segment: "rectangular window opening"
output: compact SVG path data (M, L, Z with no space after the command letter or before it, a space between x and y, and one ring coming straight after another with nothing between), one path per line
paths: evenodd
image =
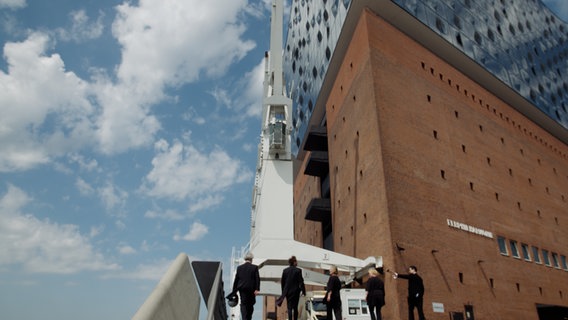
M544 250L543 248L542 253L543 261L546 266L551 266L551 263L548 250Z
M521 244L522 253L523 255L523 259L526 261L531 261L530 250L529 252L529 247L528 245L523 243L524 244Z
M539 253L539 249L538 248L533 246L532 248L533 258L535 263L540 264L542 263L540 257Z
M552 256L552 260L554 267L560 269L559 259L558 258L558 254L553 252L551 255Z
M505 238L501 236L498 236L497 239L500 253L507 256L509 255L508 252L506 244Z
M568 271L568 265L566 256L562 255L561 256L561 264L563 269L567 271Z
M517 241L513 240L510 240L511 254L512 256L516 258L520 258L518 247Z

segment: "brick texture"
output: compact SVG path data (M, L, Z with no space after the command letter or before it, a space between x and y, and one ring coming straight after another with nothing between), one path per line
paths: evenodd
M568 256L568 147L491 93L480 84L476 83L371 12L365 12L360 20L326 103L334 247L335 251L363 258L376 255L383 255L385 270L404 272L408 265L416 265L426 285L425 310L427 319L447 319L450 311L464 311L464 305L473 305L475 319L538 319L535 303L568 306L568 271L513 257L500 254L496 236L522 243ZM295 214L295 235L297 240L321 246L321 224L304 220L307 206L311 198L319 196L319 178L304 176L301 168L295 178L294 202ZM386 304L382 312L385 319L406 319L406 281L393 279L386 274ZM448 226L448 219L492 233L492 238ZM444 304L444 313L433 313L432 302Z

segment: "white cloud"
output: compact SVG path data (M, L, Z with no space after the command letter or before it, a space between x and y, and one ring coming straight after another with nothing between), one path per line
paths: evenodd
M204 237L208 232L208 227L205 225L199 222L194 222L190 227L188 233L184 235L181 236L177 234L172 238L176 241L180 241L182 240L189 241L195 241L200 239Z
M90 195L94 193L94 188L87 183L87 182L80 178L77 178L75 184L75 185L79 191L82 195Z
M262 63L257 64L255 68L251 71L245 74L244 78L246 82L245 87L243 91L239 96L239 104L244 106L245 112L247 116L251 116L260 117L262 109L262 105L264 94L263 90L264 72L264 61L260 62Z
M266 12L266 11L270 12L270 8L271 0L262 0L263 3L259 3L253 2L248 5L246 9L247 13L254 17L261 18Z
M28 169L39 164L48 162L53 155L58 155L78 142L89 144L89 136L84 134L90 130L88 117L92 110L87 98L87 84L73 73L65 71L64 63L58 54L46 55L45 52L49 45L49 39L45 34L33 33L24 42L8 43L4 46L4 55L7 61L8 73L0 72L0 114L0 171ZM47 126L45 121L50 121L59 125L55 127Z
M124 255L128 255L136 253L136 250L132 247L128 245L123 244L117 247L118 252Z
M149 263L145 264L141 264L137 266L134 270L130 270L119 272L112 272L105 275L101 278L110 279L119 278L123 279L140 280L146 280L157 281L161 280L175 260L175 259L170 260L161 258L162 259ZM188 256L189 261L195 261L204 260L192 256Z
M228 108L230 109L234 106L229 96L228 92L224 89L219 88L215 88L215 89L210 92L209 92L217 102L218 103L224 105Z
M151 249L151 247L148 243L147 240L143 240L143 241L140 247L141 247L141 250L147 252Z
M189 199L198 200L207 197L214 197L210 199L218 199L218 195L232 186L250 180L252 174L239 160L231 158L226 152L216 146L210 153L201 152L191 145L184 145L179 141L170 146L165 140L161 140L156 143L155 148L157 153L152 161L153 168L145 177L142 191L151 196L179 200ZM212 204L216 204L216 201L208 201Z
M148 210L144 215L144 217L152 219L156 219L175 220L182 220L186 218L187 217L175 210L168 209L164 211L150 210Z
M26 0L0 0L0 9L5 8L17 9L22 8L26 6Z
M90 232L89 235L92 239L93 238L97 236L104 231L104 226L94 226L90 228Z
M104 15L101 11L96 21L91 22L84 9L76 11L72 11L69 15L72 24L69 29L59 28L56 31L60 39L64 41L68 41L83 42L81 41L96 39L102 35L104 28L103 21Z
M189 107L186 112L182 114L182 119L188 121L192 121L198 125L202 125L206 123L206 122L205 118L204 118L198 114L197 110L193 107Z
M47 33L33 32L22 42L5 43L4 51L8 72L0 71L0 159L0 171L28 170L39 165L48 163L68 152L75 152L86 149L110 155L150 145L155 141L155 136L162 126L152 109L167 98L166 89L197 81L201 76L218 77L224 75L230 65L243 58L256 44L242 38L246 29L241 19L247 8L247 0L166 0L162 1L140 1L137 6L127 2L116 7L117 15L112 27L113 33L121 47L121 63L114 69L92 69L91 79L82 79L67 69L59 53L47 53L53 49L53 40ZM79 41L99 37L104 29L102 12L94 22L83 10L71 13L72 24L69 30L56 32L61 39ZM26 2L1 0L0 5L7 7L23 6ZM195 118L196 123L203 124L204 118Z
M118 207L122 207L125 203L128 197L128 193L112 184L111 182L107 182L106 185L98 189L99 196L107 209L109 210Z
M16 15L4 15L4 16L0 18L0 31L2 31L6 34L10 34L16 36L21 34L21 30L18 26L20 25L20 21L14 16Z
M170 266L173 262L173 260L162 259L151 264L139 265L133 270L129 270L126 272L116 272L105 275L101 278L108 279L117 278L137 280L153 280L157 281L161 279L165 274Z
M247 6L246 0L165 0L163 1L141 1L137 7L125 2L117 7L118 15L113 25L113 33L123 48L123 61L118 71L119 78L126 83L136 83L141 90L151 90L167 84L176 85L197 80L201 71L210 76L222 75L230 64L240 59L255 46L253 42L240 39L246 29L240 21L239 15Z
M214 194L216 195L207 195L204 197L198 199L190 204L189 208L189 212L193 213L201 211L215 206L219 204L224 200L223 196L219 194Z
M26 214L21 211L32 199L22 190L10 185L7 192L0 200L0 268L16 267L32 273L53 273L66 274L89 270L93 271L102 270L115 270L119 268L116 264L108 263L101 253L96 252L88 238L80 234L77 226L68 224L63 225L44 220L40 220L30 214Z
M77 163L82 170L89 171L93 171L97 169L98 167L98 163L96 159L87 160L85 157L75 153L73 153L68 156L69 162L73 163Z
M96 80L92 85L93 89L96 93L97 102L103 107L95 123L97 140L101 151L106 154L113 154L123 152L132 148L136 148L148 145L152 143L155 135L161 127L161 125L157 118L151 112L151 106L163 99L163 95L161 91L153 89L145 92L141 92L135 87L127 85L123 83L115 84L107 77L99 75Z
M126 229L126 225L122 220L119 220L115 221L115 227L120 230L122 230Z
M251 152L254 148L254 145L250 143L245 143L242 147L243 150L247 152Z
M219 104L234 112L233 122L241 123L245 118L252 117L260 117L261 113L264 94L263 87L265 65L263 60L250 71L245 74L240 81L232 85L231 89L216 88L208 92L215 100Z
M193 120L193 122L199 125L202 125L206 123L206 120L202 117L195 117Z

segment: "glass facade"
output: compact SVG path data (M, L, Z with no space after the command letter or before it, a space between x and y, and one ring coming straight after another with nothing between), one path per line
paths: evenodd
M392 0L392 2L413 16L530 102L556 122L568 129L568 24L560 20L539 0ZM293 129L293 152L296 154L305 134L344 22L352 2L360 0L292 0L287 39L284 54L285 73L288 89L291 93L294 104Z

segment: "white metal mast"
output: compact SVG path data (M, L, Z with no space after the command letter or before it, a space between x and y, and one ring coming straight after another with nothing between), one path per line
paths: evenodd
M350 282L371 266L382 267L382 257L370 257L364 260L341 254L294 240L293 177L291 146L292 100L286 96L282 67L283 19L283 0L272 0L272 9L270 50L265 56L264 97L263 101L261 138L259 144L256 175L253 193L251 219L251 236L249 245L241 253L240 262L233 259L232 264L242 262L242 257L248 250L254 254L254 263L259 266L261 278L261 295L279 295L281 290L279 283L283 268L287 265L287 259L294 254L298 260L298 266L303 268L304 278L307 284L325 286L328 276L312 270L322 269L327 270L332 265L336 265L339 270L345 271L350 275L343 278L346 282Z
M265 54L264 96L262 110L262 124L254 189L253 194L251 224L251 237L250 244L251 250L256 247L261 239L287 239L293 232L293 220L286 217L293 212L293 206L292 191L293 193L291 142L291 112L292 100L284 94L282 63L282 11L282 0L273 0L271 26L270 51Z

